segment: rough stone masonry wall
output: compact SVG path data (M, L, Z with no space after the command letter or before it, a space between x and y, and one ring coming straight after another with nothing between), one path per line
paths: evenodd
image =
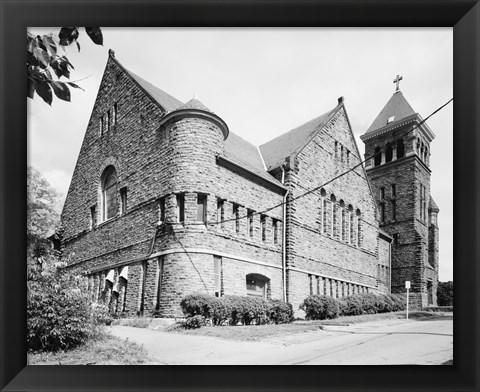
M426 190L425 198L427 207L430 196L430 171L416 154L415 149L416 136L412 132L405 136L406 128L366 142L366 155L373 153L374 147L378 145L384 147L388 142L392 142L402 134L405 144L405 157L394 160L368 169L368 175L374 191L375 198L379 207L382 202L385 206L385 222L380 222L380 227L393 237L397 236L399 243L392 242L392 293L405 293L405 280L411 281L412 301L418 306L426 306L428 297L427 288L427 281L431 280L434 285L438 277L438 266L431 266L428 261L428 245L429 241L428 226L428 211L424 219L420 214L420 185L425 186ZM381 198L381 188L385 188L385 197ZM395 202L396 212L394 220L393 205L391 201ZM395 184L396 196L392 192L392 184Z
M374 204L364 170L360 167L325 187L328 214L322 215L322 198L320 190L289 203L288 220L287 258L289 271L288 276L288 291L289 301L296 307L309 293L309 273L316 277L325 275L339 282L346 281L350 284L370 288L370 291L376 291L377 279L377 226L374 213ZM295 197L333 178L359 162L360 158L349 126L345 111L342 107L334 117L298 155L294 169L287 172L287 184L291 190L290 198ZM350 204L353 210L352 236L342 237L342 230L348 231L349 216L347 212ZM336 198L335 207L337 219L332 231L332 203L330 202L332 193ZM357 241L358 225L356 212L358 208L361 215L360 246ZM343 223L346 227L340 228L340 200L345 204ZM326 230L322 229L323 219L327 219ZM337 153L335 156L335 140L337 144ZM341 146L344 150L342 161ZM349 151L347 163L347 150Z
M159 126L163 113L123 71L113 59L109 59L76 166L62 215L65 228L65 254L69 265L80 271L94 271L92 275L100 282L112 267L148 255L159 218L159 203L161 198L165 199L167 222L175 221L176 194L184 194L186 202L186 224L172 227L183 246L208 249L279 266L281 262L281 229L278 244L273 244L273 223L276 219L281 227L282 211L280 207L266 213L267 239L262 241L260 216L254 216L254 230L252 238L247 231L246 219L241 219L239 223L240 233L236 232L234 221L209 228L190 225L196 220L196 194L206 195L208 220L217 221L217 197L223 200L223 219L233 218L233 203L238 204L241 217L245 216L247 210L260 211L282 202L282 196L249 177L232 172L216 163L215 154L223 154L223 136L217 126L207 120L196 118L182 119L164 126ZM143 308L144 312L157 308L166 315L177 314L179 298L186 293L199 289L197 274L185 269L190 261L183 255L164 255L163 274L166 280L161 292L160 303L156 303L155 291L158 284L157 270L149 261L146 265L136 262L130 264L128 285L126 291L126 312L135 313ZM96 205L100 217L100 178L107 165L115 166L118 179L118 188L127 187L128 205L126 213L90 228L90 207ZM164 227L159 230L152 253L156 253L171 249L180 252L181 246ZM100 117L113 107L117 103L117 124L100 136ZM213 290L213 284L208 277L213 271L213 255L201 256L195 254L192 258L207 266L203 271L209 290ZM281 290L278 268L266 268L265 274L271 281L274 294ZM255 264L246 263L245 274L255 270ZM245 285L245 275L240 281L232 293L240 293L238 287ZM175 258L183 260L175 265Z

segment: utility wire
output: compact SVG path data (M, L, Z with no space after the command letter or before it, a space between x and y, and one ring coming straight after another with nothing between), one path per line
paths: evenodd
M382 153L384 151L379 151L371 155L366 158L350 168L346 171L336 176L320 185L305 192L295 197L291 198L288 202L294 202L295 201L312 193L317 191L333 182L361 166L367 161ZM236 221L242 219L249 218L256 215L260 215L282 206L288 201L285 201L263 210L258 212L252 212L246 215L240 217L236 217L224 220L219 221L199 222L195 222L189 223L190 226L197 225L201 225L212 226L232 221ZM408 130L401 135L397 136L397 138L403 137L419 127L424 123L430 118L441 110L453 101L453 97L450 100L438 108L428 116L412 128ZM171 225L173 223L166 223Z

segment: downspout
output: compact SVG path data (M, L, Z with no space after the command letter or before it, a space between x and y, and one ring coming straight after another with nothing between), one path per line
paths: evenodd
M284 196L283 201L283 219L282 242L282 268L283 290L283 302L287 302L286 274L286 230L287 208L287 198L289 193L288 189ZM285 184L285 163L281 166L282 174L282 181L281 179L282 184Z

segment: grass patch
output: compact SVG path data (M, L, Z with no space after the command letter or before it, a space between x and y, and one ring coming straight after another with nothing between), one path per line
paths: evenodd
M178 333L189 335L195 335L217 337L229 340L242 341L260 341L264 339L304 333L314 331L318 331L321 325L348 325L385 320L392 320L405 319L405 311L396 312L353 316L344 316L329 320L299 320L289 324L275 324L240 326L208 326L197 329L186 329L181 321L164 329L165 332ZM430 319L446 317L437 313L427 312L414 312L409 313L409 318L421 320Z
M54 353L49 352L33 353L27 353L28 365L139 365L154 361L149 357L145 348L131 341L118 338L108 334L104 335L94 340L89 340L83 345L74 349L66 351L61 351Z
M148 328L148 327L150 323L150 319L143 318L139 317L135 318L121 319L115 320L112 324L112 325L116 325L132 327L141 328Z

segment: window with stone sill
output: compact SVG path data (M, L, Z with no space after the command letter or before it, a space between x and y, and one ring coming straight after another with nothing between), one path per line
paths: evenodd
M127 187L124 187L120 189L121 210L121 213L122 215L126 213L127 211Z
M176 196L176 218L177 222L182 223L184 222L185 218L184 199L184 195L182 194L180 194Z
M206 206L207 202L207 198L206 195L197 194L197 222L201 222L206 223L207 219L207 210Z
M233 204L233 213L235 220L235 230L236 234L239 234L240 232L240 220L239 205L235 204Z
M165 198L162 197L159 201L158 204L158 208L159 224L160 224L165 222Z
M266 242L267 238L266 231L266 219L267 219L266 215L261 215L261 240L264 242Z
M254 234L254 229L253 212L254 214L253 210L247 209L247 236L248 234L250 238L253 238Z
M118 211L117 192L117 177L115 169L113 166L108 166L105 170L102 176L101 185L102 193L101 191L102 203L102 221L106 221L113 218L117 215Z
M94 205L90 207L90 229L92 229L97 226L97 222L96 205Z

